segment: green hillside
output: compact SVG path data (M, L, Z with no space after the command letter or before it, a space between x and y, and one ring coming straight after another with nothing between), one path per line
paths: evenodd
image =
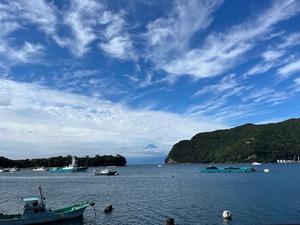
M224 130L219 130L211 132L198 133L190 140L183 140L177 143L173 146L166 159L166 163L205 163L246 162L251 162L255 161L262 162L276 162L277 159L292 159L296 156L300 156L300 119L291 119L283 122L260 125L246 124L242 126Z

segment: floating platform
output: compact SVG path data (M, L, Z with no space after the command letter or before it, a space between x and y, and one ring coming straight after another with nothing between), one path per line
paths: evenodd
M201 169L200 172L213 173L248 173L253 172L255 171L253 167L222 167L210 166L203 169Z

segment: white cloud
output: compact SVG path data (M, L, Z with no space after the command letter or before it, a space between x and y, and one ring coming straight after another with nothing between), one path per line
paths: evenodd
M283 67L279 69L278 68L278 73L283 76L286 77L288 77L293 74L300 71L300 59L298 60L288 64Z
M166 18L161 18L157 19L153 22L147 25L147 33L145 33L146 40L147 40L150 53L147 53L150 58L157 63L167 60L169 54L173 55L174 53L178 54L184 52L188 47L190 38L192 38L195 33L205 29L210 25L213 19L211 15L217 8L221 5L222 1L198 1L192 0L187 2L177 1L175 3L173 9Z
M134 52L132 42L128 35L124 36L118 36L113 38L106 43L103 43L98 46L112 57L122 59L135 59L136 57L135 53Z
M196 96L201 95L206 93L221 94L225 91L231 90L237 86L239 85L235 79L236 78L234 74L233 74L223 77L219 83L213 85L207 86L202 89L193 95Z
M79 151L81 155L110 154L120 154L133 157L134 153L130 149L140 148L148 143L155 143L160 148L160 154L167 154L173 144L182 139L190 138L195 134L199 132L217 129L224 127L219 123L198 121L190 117L158 111L142 110L132 110L121 105L113 104L109 102L93 99L78 95L64 93L47 89L37 85L18 83L2 79L0 82L0 116L3 122L0 125L0 141L4 150L0 150L0 155L4 155L9 156L13 152L19 152L25 149L28 156L34 157L45 154L50 155L61 155L72 154ZM16 147L12 147L12 141Z
M126 30L126 23L123 17L124 16L122 12L118 14L113 14L107 10L103 15L103 23L105 23L106 27L102 33L103 38L102 43L98 44L99 48L109 55L111 57L121 59L136 60L137 56L134 49L133 42L129 34Z
M286 35L282 36L284 33L282 32L273 36L281 36L282 42L278 44L279 43L272 43L273 47L269 46L269 50L265 51L261 55L264 61L261 62L256 65L249 70L245 75L255 75L265 73L269 71L270 70L288 63L295 60L295 57L292 52L293 52L293 47L294 47L300 44L300 33L285 34Z
M289 99L294 94L283 91L276 91L275 89L264 87L265 88L256 89L247 95L244 95L243 98L243 102L248 103L250 103L254 105L257 104L268 104L275 105L283 102Z
M102 11L102 7L101 3L92 0L82 1L75 0L71 2L71 6L69 10L65 12L64 19L66 24L72 31L73 37L68 37L67 39L63 39L58 43L66 44L71 50L74 54L80 57L84 55L89 49L89 44L93 41L97 39L97 36L95 32L95 27L98 23L99 14L101 15Z
M255 46L255 41L264 39L264 36L272 30L273 25L283 20L290 18L300 11L299 1L279 1L274 4L272 8L261 14L258 18L250 20L234 27L226 33L215 34L215 33L209 35L204 43L202 48L192 49L182 56L161 65L161 68L170 73L178 76L185 75L191 75L197 78L200 78L216 76L226 71L239 63L244 54L246 53Z
M256 65L252 68L246 73L246 77L248 75L255 75L264 73L268 71L274 67L277 64L273 62L270 62L266 63L261 63Z
M284 53L285 52L281 51L269 50L271 51L267 51L262 54L263 59L266 61L272 61L277 59L281 57Z
M24 1L20 2L14 1L9 1L4 4L0 4L0 16L1 32L0 37L9 35L13 32L18 29L26 29L26 24L36 24L40 29L46 33L51 35L55 33L55 28L57 21L55 8L51 4L47 4L44 0L38 1Z
M295 86L294 84L294 89L296 92L300 92L300 77L298 77L294 80Z
M39 0L41 1L24 1L20 4L16 2L12 4L18 4L18 7L16 7L20 9L15 12L17 17L17 18L21 19L20 23L24 23L24 24L28 23L37 24L39 28L47 34L49 35L53 35L56 31L55 32L57 22L56 11L55 7L51 4L46 4L48 3L44 0Z
M16 23L14 14L15 16L14 9L15 11L17 7L15 5L17 4L8 5L0 2L0 25L1 29L0 36L1 39L5 37L21 27L21 26L17 21Z
M300 44L300 32L296 32L298 33L294 33L286 35L283 37L284 41L279 46L278 44L278 48L282 49L295 46Z
M22 63L27 63L40 62L41 58L44 54L44 48L45 47L40 44L35 44L27 42L25 42L23 46L19 47L10 47L7 43L3 42L0 46L0 53L2 53L2 56L0 56L0 59L7 63L4 66L15 64Z

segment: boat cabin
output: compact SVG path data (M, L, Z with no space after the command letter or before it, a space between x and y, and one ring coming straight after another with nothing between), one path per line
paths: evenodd
M35 214L39 215L48 211L46 209L45 207L45 204L41 203L39 203L39 199L37 198L23 198L23 200L25 203L23 211L23 217L29 216L31 217Z

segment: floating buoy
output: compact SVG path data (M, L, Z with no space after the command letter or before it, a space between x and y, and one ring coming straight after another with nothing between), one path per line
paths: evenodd
M168 218L166 221L166 225L174 225L174 219L172 218Z
M113 208L111 204L109 204L104 207L104 212L108 212L112 211Z
M225 210L222 215L224 219L228 219L227 220L231 219L232 215L230 211L226 210Z
M91 207L92 206L95 206L95 202L90 202Z

